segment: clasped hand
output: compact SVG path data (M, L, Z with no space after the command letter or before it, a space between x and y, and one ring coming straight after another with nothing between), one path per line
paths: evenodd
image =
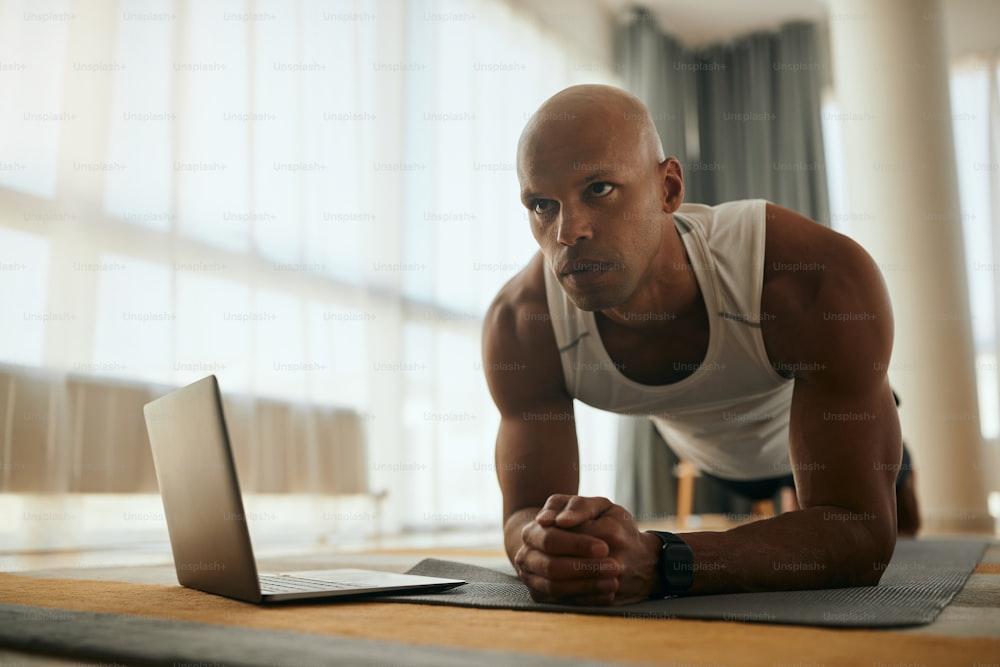
M514 563L521 579L528 587L532 598L536 601L583 605L622 605L645 600L657 587L656 566L660 543L657 537L639 531L631 515L623 508L607 499L558 494L549 497L534 519L525 524L521 534L522 544L515 556Z

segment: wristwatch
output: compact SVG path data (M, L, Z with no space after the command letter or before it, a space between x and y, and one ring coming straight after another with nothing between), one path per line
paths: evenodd
M668 532L650 530L649 532L657 536L662 543L658 564L658 573L662 586L661 591L663 596L680 594L685 592L692 586L694 568L692 551L688 544L675 534Z

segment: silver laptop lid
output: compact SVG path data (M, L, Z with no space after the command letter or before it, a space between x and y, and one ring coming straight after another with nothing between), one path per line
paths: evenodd
M236 471L224 418L221 397L216 377L211 375L144 405L144 413L179 584L200 590L254 602L260 602L261 592Z

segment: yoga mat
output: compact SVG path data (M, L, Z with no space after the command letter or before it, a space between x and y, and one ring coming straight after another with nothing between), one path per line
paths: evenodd
M920 540L900 539L878 586L834 589L677 597L618 607L561 605L535 602L531 599L525 586L514 576L485 568L437 559L425 559L411 569L410 573L464 579L470 583L458 588L433 595L394 596L380 599L400 602L604 615L654 619L701 619L829 627L880 628L915 626L932 622L961 588L981 559L988 545L984 540Z

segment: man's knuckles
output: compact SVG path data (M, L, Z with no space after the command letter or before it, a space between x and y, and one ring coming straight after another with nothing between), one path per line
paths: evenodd
M570 500L577 497L566 494L552 494L547 498L542 510L551 510L558 511L564 508Z
M608 510L613 504L607 497L591 497L573 496L567 501L564 511L571 511L594 517Z
M547 554L566 556L585 556L590 554L594 544L594 540L587 536L577 534L563 529L539 526L537 530L531 531L524 542Z

